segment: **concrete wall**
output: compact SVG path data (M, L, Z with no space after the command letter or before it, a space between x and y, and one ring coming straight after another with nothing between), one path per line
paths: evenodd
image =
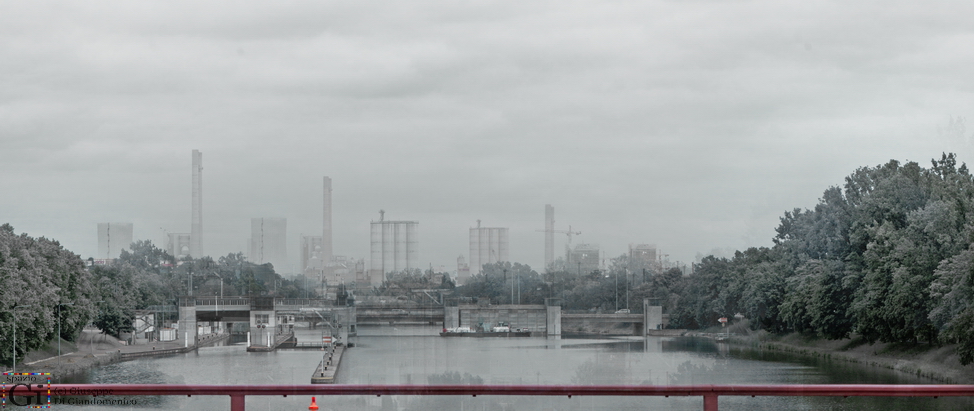
M546 310L547 328L546 330L547 336L560 336L562 331L561 311L561 307L557 305L547 305Z
M643 303L644 307L644 331L663 329L664 325L662 307L660 306L651 306L648 299L644 299Z
M186 340L190 346L195 345L197 338L196 306L181 306L179 308L178 332L177 339L186 339Z
M539 332L544 331L548 328L545 306L539 305L495 305L489 306L465 305L458 307L445 307L445 322L451 308L457 309L458 313L457 326L466 326L474 328L482 324L491 327L495 326L502 322L509 324L512 329L522 329Z
M460 326L460 311L459 307L453 306L445 306L444 309L444 323L443 327L447 329L452 329L456 328Z

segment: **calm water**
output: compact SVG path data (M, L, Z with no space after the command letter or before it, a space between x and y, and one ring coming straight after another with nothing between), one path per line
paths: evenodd
M346 352L338 378L342 384L442 384L453 383L496 384L773 384L884 383L914 384L934 382L892 372L824 361L815 362L779 354L770 355L736 351L707 340L662 338L565 339L553 340L534 338L441 338L434 327L362 327L353 347ZM243 343L202 349L194 353L119 363L95 369L71 382L83 383L285 384L307 384L321 356L319 351L283 350L272 353L246 353ZM683 398L501 397L382 397L318 398L322 410L607 410L632 409L701 410L703 400L698 397ZM720 397L720 410L915 410L973 409L974 402L964 398L906 398ZM138 406L83 406L85 410L164 409L209 410L229 409L229 397L137 397ZM306 397L252 397L247 397L247 410L305 410L311 400ZM298 339L310 341L320 337L320 331L301 330Z

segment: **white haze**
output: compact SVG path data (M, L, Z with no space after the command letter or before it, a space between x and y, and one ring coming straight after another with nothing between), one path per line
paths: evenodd
M770 245L778 219L786 209L813 207L821 193L858 168L895 159L923 164L947 151L971 161L971 130L948 129L950 119L974 115L974 24L974 3L752 1L740 2L427 2L35 1L0 2L0 219L31 235L53 238L85 257L97 253L97 222L134 222L135 237L161 244L165 232L190 231L190 151L204 152L204 251L215 256L243 250L252 217L287 217L292 261L297 264L299 234L321 234L321 176L333 178L334 253L363 259L369 255L369 223L384 208L388 219L419 220L421 265L454 267L457 256L467 254L467 229L477 224L510 227L511 259L540 268L543 262L544 204L555 206L557 228L583 232L574 242L599 243L609 258L625 253L628 243L654 243L673 261L691 262L700 252Z

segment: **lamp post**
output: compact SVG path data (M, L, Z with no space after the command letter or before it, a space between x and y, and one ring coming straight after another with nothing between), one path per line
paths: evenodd
M58 309L58 332L57 336L58 342L58 365L57 369L60 374L60 370L61 371L60 367L61 355L61 306L73 306L73 303L57 303Z
M16 349L17 341L16 336L17 338L16 325L17 321L15 311L19 308L28 308L32 307L28 305L24 306L19 306L15 304L11 312L13 319L13 372L16 373L16 366L17 354Z
M614 269L614 278L615 284L614 288L615 302L615 310L618 311L618 271Z

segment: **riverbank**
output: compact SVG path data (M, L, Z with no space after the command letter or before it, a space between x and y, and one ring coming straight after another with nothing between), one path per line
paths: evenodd
M17 372L38 372L53 373L56 378L66 377L94 367L144 356L169 355L192 350L199 347L188 346L180 339L167 342L153 342L148 344L128 345L122 341L93 329L84 329L76 342L61 341L61 356L57 354L57 341L52 342L30 353L18 362ZM213 334L200 337L199 346L214 344L227 338L229 334Z
M842 361L869 366L889 369L922 377L949 384L974 384L974 365L965 366L961 365L954 345L933 346L926 344L908 345L883 343L879 342L872 344L856 339L830 340L805 336L795 333L779 336L760 331L744 334L730 334L726 341L737 347L769 351L776 351L836 361ZM697 336L705 336L703 332Z

